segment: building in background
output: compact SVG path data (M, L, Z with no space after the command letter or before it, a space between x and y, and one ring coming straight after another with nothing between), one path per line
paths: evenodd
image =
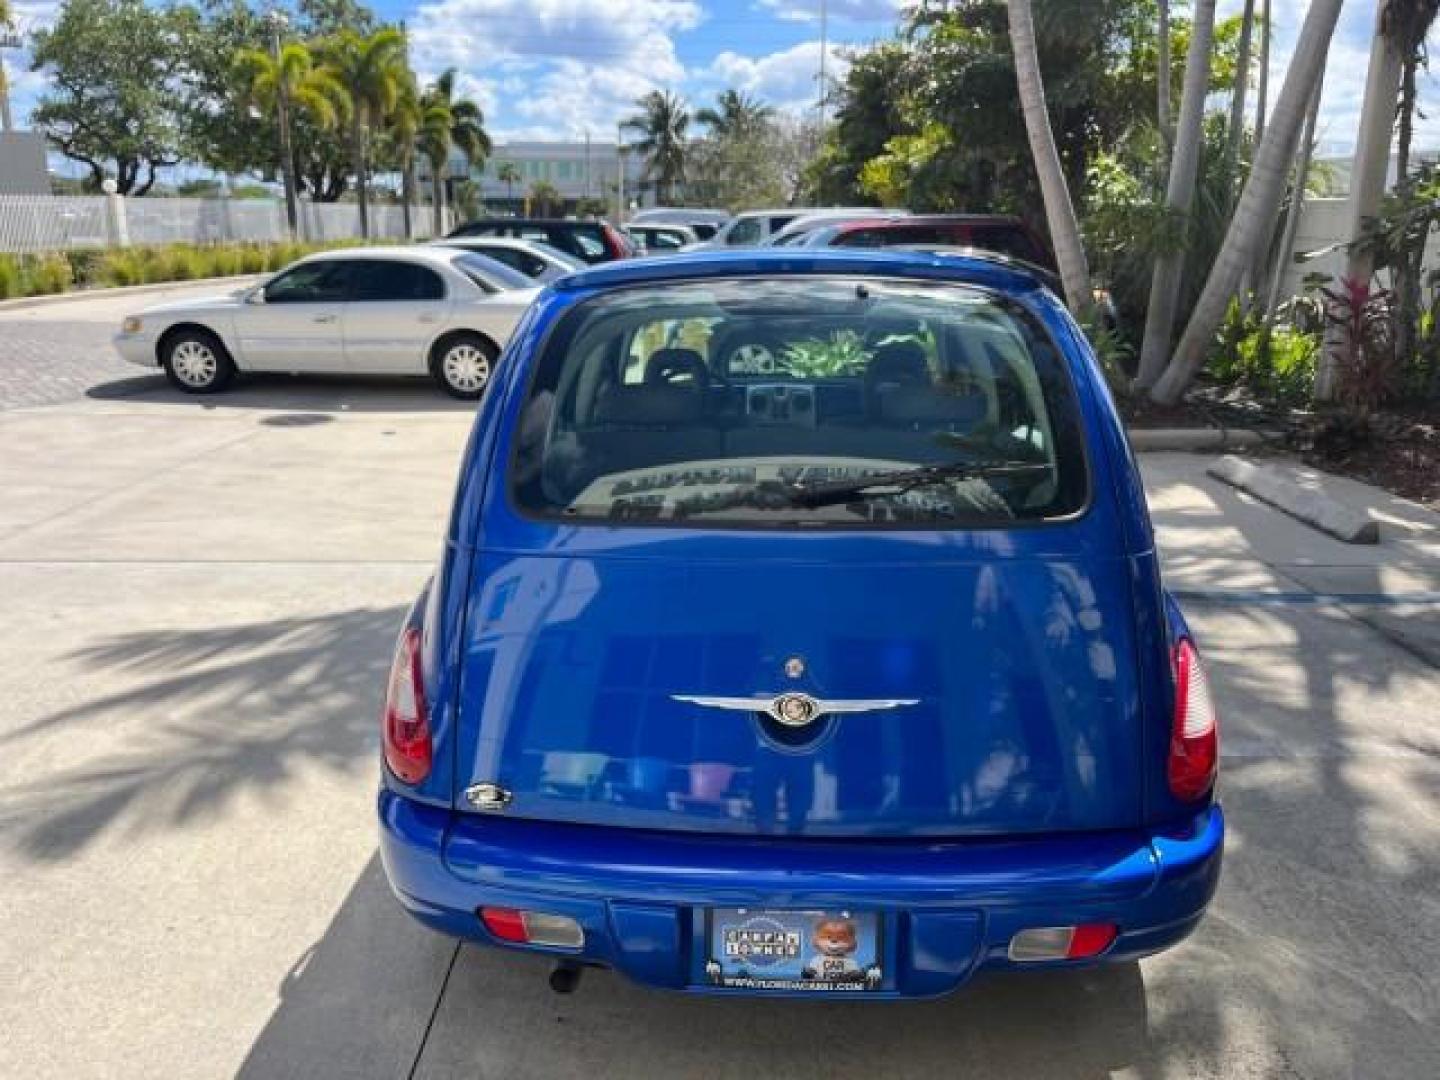
M460 152L454 152L448 164L447 183L453 204L457 204L456 186L467 179L478 187L478 196L487 211L518 214L526 212L528 199L537 184L547 184L558 192L564 214L574 213L585 201L598 200L606 204L608 216L616 216L618 169L618 152L613 142L516 142L497 144L481 170L470 170ZM625 154L624 198L627 206L642 206L653 202L653 193L642 188L643 163L633 154ZM514 166L516 178L508 183L500 178L506 164ZM422 158L420 166L422 183L429 185L428 163Z
M0 131L0 195L50 195L51 185L46 166L46 146L44 140L37 132L13 131Z

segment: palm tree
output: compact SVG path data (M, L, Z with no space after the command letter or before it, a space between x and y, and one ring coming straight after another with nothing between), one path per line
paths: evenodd
M396 104L387 119L385 131L390 151L401 172L402 182L402 208L404 236L407 240L414 239L413 206L415 202L415 167L417 152L417 141L420 135L423 116L421 98L412 73L407 70Z
M531 211L537 217L547 217L554 213L561 201L560 192L550 182L543 180L537 180L532 186L530 191Z
M1171 70L1170 9L1169 0L1158 0L1157 21L1157 126L1161 136L1162 147L1168 150L1171 144Z
M1350 243L1345 277L1369 284L1374 270L1374 253L1365 245L1356 243L1364 232L1366 221L1377 215L1384 190L1395 124L1397 99L1404 65L1399 43L1386 32L1393 10L1401 6L1404 0L1383 0L1378 5L1351 177L1351 185L1347 213L1347 239ZM1315 397L1319 402L1333 399L1345 344L1343 332L1332 332L1316 372Z
M460 150L470 168L481 166L492 149L491 141L484 127L484 116L478 104L468 99L455 97L456 69L452 68L444 72L426 92L423 99L424 118L421 139L422 149L431 163L435 231L438 236L443 228L443 209L445 202L445 169L452 145Z
M298 229L297 190L295 172L295 158L290 121L295 114L303 114L321 129L332 129L350 109L349 95L328 69L317 65L309 48L300 42L278 46L274 52L252 49L242 50L235 55L234 68L247 102L264 112L275 112L278 121L280 141L280 163L290 234L296 236Z
M520 182L522 178L520 170L514 162L501 162L496 171L496 179L505 185L507 202L513 201L513 188L515 184Z
M4 62L4 53L0 50L0 131L7 132L12 130L12 120L9 96L9 85ZM3 36L13 28L13 11L9 0L0 0L0 36Z
M686 138L690 117L681 98L668 92L652 91L637 101L641 112L623 121L620 128L635 132L639 137L629 147L645 159L645 178L654 182L657 202L666 204L674 187L685 180L687 151Z
M1202 365L1228 305L1248 267L1253 264L1257 245L1276 219L1297 142L1317 82L1323 68L1343 0L1311 0L1281 92L1256 151L1252 167L1216 259L1168 367L1151 389L1150 397L1159 404L1177 403Z
M720 138L743 136L755 131L774 118L775 110L757 99L734 89L727 89L717 96L716 108L705 107L696 112L695 120L710 127L712 136Z
M1244 0L1234 82L1232 87L1230 116L1228 121L1224 173L1231 190L1227 198L1227 211L1233 208L1234 196L1238 191L1238 186L1234 181L1234 175L1245 128L1245 110L1252 65L1252 47L1254 24L1254 0Z
M408 74L405 37L399 29L383 28L367 36L346 28L324 42L321 49L326 69L347 91L352 106L349 112L352 167L356 177L362 236L368 240L370 233L368 203L369 140L371 129L385 123L400 101Z
M1092 304L1088 267L1076 216L1049 120L1039 65L1031 0L1010 0L1008 5L1010 37L1014 54L1018 91L1033 160L1039 180L1046 216L1068 306L1076 315L1085 312Z
M1167 184L1167 208L1183 220L1189 215L1194 198L1201 146L1204 106L1208 91L1216 0L1195 0L1180 108ZM1171 343L1184 259L1182 249L1161 254L1155 262L1136 386L1148 389L1165 368Z

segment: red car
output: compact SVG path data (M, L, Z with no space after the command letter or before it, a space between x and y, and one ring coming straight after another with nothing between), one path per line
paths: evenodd
M829 223L810 230L794 241L795 246L816 247L862 247L866 248L944 246L979 248L1024 261L1054 272L1055 264L1047 245L1019 218L995 215L946 214L942 215L908 215L889 218L854 219Z

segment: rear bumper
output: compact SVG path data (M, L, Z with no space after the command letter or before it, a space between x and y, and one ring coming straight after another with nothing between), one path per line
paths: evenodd
M382 858L392 887L403 905L423 923L456 937L494 944L475 913L480 906L514 907L570 916L584 927L586 942L581 952L520 947L615 968L648 986L703 992L703 909L714 906L875 910L883 915L889 975L880 997L923 997L950 992L978 969L1065 966L1088 961L1017 965L1008 958L1008 942L1021 929L1092 922L1114 922L1121 934L1101 960L1130 960L1176 945L1197 925L1219 881L1224 829L1223 814L1216 804L1182 825L1156 833L1132 831L1019 840L913 841L879 842L685 836L462 815L407 799L385 789L379 796Z

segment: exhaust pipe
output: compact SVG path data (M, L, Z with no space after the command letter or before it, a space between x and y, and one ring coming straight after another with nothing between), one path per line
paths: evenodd
M557 994L573 994L578 987L583 970L582 965L569 961L559 961L553 967L548 978L550 989Z

